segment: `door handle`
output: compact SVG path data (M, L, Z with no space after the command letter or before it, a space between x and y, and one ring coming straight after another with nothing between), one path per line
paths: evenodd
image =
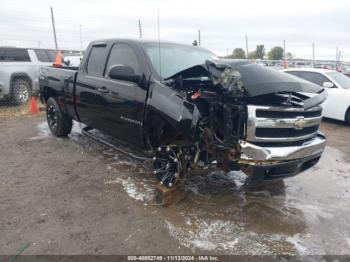
M109 93L109 89L107 89L107 88L103 86L103 87L96 88L98 89L96 90L103 94L105 94Z

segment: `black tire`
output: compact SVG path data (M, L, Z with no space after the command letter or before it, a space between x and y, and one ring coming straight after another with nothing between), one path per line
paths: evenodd
M52 97L48 99L46 108L46 112L48 125L52 134L56 136L57 137L62 137L66 136L71 132L72 128L72 118L68 116L62 111L57 102L54 98L53 99Z
M347 110L345 117L345 121L349 126L350 124L350 106Z
M19 105L26 104L29 100L31 97L32 91L30 82L24 79L18 78L16 78L12 83L11 94L11 98L14 104Z

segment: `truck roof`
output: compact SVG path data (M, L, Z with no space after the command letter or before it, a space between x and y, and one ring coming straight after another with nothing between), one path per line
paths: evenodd
M142 44L146 44L149 43L153 44L157 44L159 43L158 40L146 39L142 39L124 38L111 38L107 39L101 39L92 41L91 44L107 43L121 41L126 42L130 42ZM160 43L163 44L172 44L188 46L194 46L191 44L186 44L177 42L169 41L165 41L161 40ZM198 46L201 48L203 47Z
M298 71L311 72L322 73L335 72L337 71L327 69L317 68L293 68L289 69L285 69L281 71L287 72Z

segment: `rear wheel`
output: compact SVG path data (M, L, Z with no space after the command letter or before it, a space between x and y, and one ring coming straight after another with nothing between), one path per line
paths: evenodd
M28 102L31 96L31 88L30 84L27 80L21 79L15 79L12 84L12 90L11 97L14 103L18 105L24 104Z
M349 107L346 113L345 118L346 123L350 125L350 107Z
M72 128L72 118L68 116L62 111L57 102L54 98L53 99L52 97L48 99L47 104L46 110L47 118L48 125L52 133L57 137L61 137L66 136L71 132Z

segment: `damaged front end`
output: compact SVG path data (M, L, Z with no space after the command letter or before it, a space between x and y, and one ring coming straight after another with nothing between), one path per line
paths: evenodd
M282 178L295 175L312 166L318 161L324 149L326 141L323 135L319 131L322 115L321 103L326 99L327 94L325 90L313 84L290 75L243 61L234 61L208 61L204 64L195 66L182 71L164 80L161 84L170 87L173 93L163 96L168 98L158 97L162 92L154 92L153 100L162 101L168 101L166 106L170 109L167 115L169 119L171 136L167 136L166 142L162 140L153 141L153 146L157 145L157 152L154 158L154 171L161 183L168 187L172 186L177 183L191 170L218 167L226 171L235 170L240 170L258 179L267 180Z

